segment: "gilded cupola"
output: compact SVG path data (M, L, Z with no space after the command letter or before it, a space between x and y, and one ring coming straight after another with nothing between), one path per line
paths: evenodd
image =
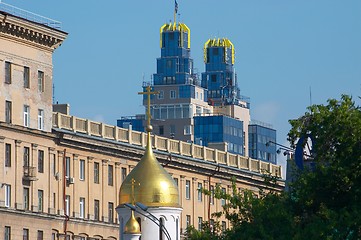
M150 207L180 207L179 200L179 194L177 185L171 176L160 164L157 160L152 150L151 137L150 114L149 104L148 103L147 118L148 116L147 135L147 144L144 155L136 166L128 175L121 186L119 194L119 204L131 203L134 195L134 202L139 202ZM148 102L150 102L151 87L147 87L147 92L141 93L139 94L148 94Z

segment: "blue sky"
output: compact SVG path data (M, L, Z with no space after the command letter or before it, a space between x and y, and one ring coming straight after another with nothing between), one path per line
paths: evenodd
M278 131L278 143L286 143L286 135L289 130L288 119L297 118L303 114L310 103L310 87L312 94L312 104L326 103L328 98L340 98L341 94L351 94L359 105L361 103L357 96L361 96L361 0L226 0L220 1L206 0L178 0L180 20L188 25L191 30L191 54L199 73L204 71L202 47L207 39L217 37L227 37L234 43L236 51L236 68L241 94L251 98L251 118L272 124ZM174 0L109 1L81 0L72 1L36 0L2 0L4 2L62 22L62 29L70 34L62 46L55 51L54 64L55 100L61 103L69 103L71 107L71 115L102 121L115 125L117 118L144 112L137 92L141 90L143 76L147 82L156 70L156 58L160 56L159 41L159 27L173 18Z

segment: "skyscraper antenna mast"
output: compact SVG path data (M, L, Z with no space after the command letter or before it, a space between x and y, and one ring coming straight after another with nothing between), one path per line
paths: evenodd
M176 16L178 12L178 5L177 0L175 0L174 16L174 23L176 23Z

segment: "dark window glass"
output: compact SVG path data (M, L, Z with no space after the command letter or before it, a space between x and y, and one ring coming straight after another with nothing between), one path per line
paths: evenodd
M11 144L5 144L5 167L11 167Z
M30 88L30 77L29 79L30 75L30 72L29 67L24 67L24 75L23 73L24 87L26 88Z
M43 150L39 150L38 153L38 171L39 173L43 173L44 171L44 152Z
M10 78L12 78L11 75L12 75L11 72L11 63L9 62L5 62L5 83L6 83L10 84L12 79Z

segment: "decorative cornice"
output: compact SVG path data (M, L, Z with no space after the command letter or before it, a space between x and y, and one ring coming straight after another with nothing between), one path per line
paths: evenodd
M15 38L21 41L34 44L40 47L46 48L52 51L58 47L66 39L67 33L47 26L24 19L2 12L0 14L0 35L5 36L11 38Z

